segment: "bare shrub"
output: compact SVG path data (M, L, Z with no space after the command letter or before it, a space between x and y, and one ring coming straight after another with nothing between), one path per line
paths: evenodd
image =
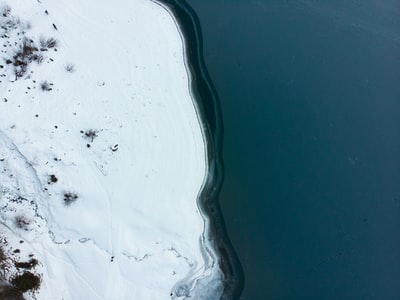
M41 37L40 40L40 45L42 52L44 48L45 49L49 49L54 48L58 46L58 41L54 38L47 38Z
M68 206L73 203L78 199L78 195L76 193L70 192L65 192L64 195L64 204Z
M72 64L68 64L65 66L65 70L70 73L73 73L75 70L75 66Z
M52 173L49 177L51 183L56 183L58 180L58 178L53 174Z
M8 64L13 64L14 68L14 72L17 79L23 76L26 72L29 64L35 61L39 64L43 62L43 54L40 53L38 48L35 45L33 40L25 37L20 44L18 49L13 56L12 59L7 59L6 62Z
M34 62L35 60L37 64L41 64L44 60L44 57L42 53L37 53L36 55L35 53Z
M84 132L82 130L81 133L84 133L84 137L90 139L92 143L93 141L98 135L97 136L98 131L93 129L89 129Z
M33 40L32 39L24 38L19 48L20 48L13 57L14 59L14 65L19 64L25 63L29 63L37 59L37 55L34 54L39 50L35 45Z
M2 17L9 17L11 11L11 7L7 5L3 5L0 9L0 13Z
M40 87L42 91L51 91L52 89L51 84L52 86L52 84L46 81L44 81L40 83Z
M22 23L20 19L17 17L11 16L10 13L11 10L4 9L3 12L0 12L2 18L3 17L5 19L1 20L1 29L2 29L7 33L17 29L21 27Z
M31 258L29 261L25 262L16 262L14 263L15 267L24 269L28 269L30 270L37 266L38 264L38 260L34 258Z
M14 220L15 224L17 227L26 231L29 229L30 221L28 218L22 215L17 215Z

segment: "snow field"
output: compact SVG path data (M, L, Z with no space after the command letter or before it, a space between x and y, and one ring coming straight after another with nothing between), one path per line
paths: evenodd
M0 128L1 206L7 205L9 209L0 211L0 219L12 250L19 246L21 258L32 252L40 263L35 271L43 277L39 292L24 294L29 299L175 299L174 290L183 279L192 288L197 278L211 274L209 262L200 242L204 229L204 221L198 210L196 200L206 173L206 156L202 132L189 89L189 78L185 67L183 45L176 23L166 9L150 1L41 0L13 0L0 3L11 7L10 15L20 18L17 28L4 31L10 44L3 48L0 90ZM40 45L40 39L55 38L57 45L39 53L44 57L42 62L31 61L22 77L16 78L14 65L5 62L19 49L21 35L33 40L34 45ZM16 226L16 218L19 214L28 218L26 228ZM44 81L51 90L42 90ZM18 197L25 201L10 201Z

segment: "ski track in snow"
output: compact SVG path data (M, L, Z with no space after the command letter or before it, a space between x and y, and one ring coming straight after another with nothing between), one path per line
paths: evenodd
M0 0L0 7L10 5L10 15L0 17L0 22L15 21L16 27L3 28L2 40L6 45L0 54L0 168L0 205L0 237L6 237L8 242L4 249L10 254L18 248L21 254L12 254L22 260L33 253L40 263L33 271L42 277L42 285L37 293L25 292L26 299L206 299L218 299L219 295L206 296L207 283L221 281L222 276L209 245L203 245L204 221L197 207L197 198L207 170L203 135L189 88L189 78L185 67L183 43L175 21L165 7L149 0L87 1L73 0ZM32 40L32 54L41 53L44 62L35 57L20 74L13 55L19 51L23 35ZM40 39L57 39L58 45L44 49ZM16 218L21 215L28 218L24 228L16 226ZM75 70L71 72L64 70L67 64L73 64ZM44 80L48 82L48 90L42 90ZM13 268L10 276L23 271ZM92 137L86 136L90 129L95 133ZM66 203L67 193L72 200Z

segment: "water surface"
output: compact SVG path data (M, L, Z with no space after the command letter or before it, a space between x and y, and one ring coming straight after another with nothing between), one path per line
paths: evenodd
M224 125L223 155L225 163L225 177L220 199L228 233L244 269L245 285L241 299L400 299L400 158L400 2L391 0L381 1L272 1L230 0L188 0L200 19L203 34L205 62L220 98Z

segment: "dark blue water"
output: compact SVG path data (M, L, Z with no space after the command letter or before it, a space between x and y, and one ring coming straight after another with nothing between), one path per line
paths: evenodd
M220 202L229 236L243 267L245 282L242 299L400 299L400 1L389 0L303 1L187 0L199 17L203 35L204 59L220 99L224 126L223 155L225 163L225 176Z

